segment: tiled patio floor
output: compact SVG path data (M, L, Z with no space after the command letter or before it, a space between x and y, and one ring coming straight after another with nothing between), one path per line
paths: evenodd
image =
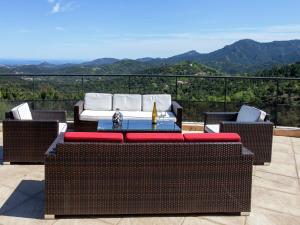
M273 154L272 162L270 166L255 166L253 176L252 213L248 216L202 216L180 217L147 217L113 218L86 217L74 218L61 218L54 220L43 220L44 196L43 192L44 184L44 170L42 165L4 165L0 164L0 225L19 224L23 225L28 224L78 224L82 225L87 224L91 225L95 224L110 225L114 224L123 225L158 225L162 224L183 225L256 225L300 225L300 138L274 137ZM2 163L2 150L1 148L0 160ZM0 145L2 145L2 141L0 137Z

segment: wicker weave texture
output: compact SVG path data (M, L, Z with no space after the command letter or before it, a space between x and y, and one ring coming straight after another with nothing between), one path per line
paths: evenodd
M53 112L45 111L33 112L33 120L24 121L20 120L15 120L10 118L10 113L5 114L9 117L3 121L3 158L4 162L18 162L35 163L39 163L44 162L44 155L47 150L51 144L56 138L58 133L59 125L59 119L63 123L66 119L66 111ZM43 119L48 118L48 121Z
M205 113L205 124L220 124L220 132L224 132L237 133L241 136L241 140L244 146L250 150L254 153L254 164L259 165L263 164L266 162L271 162L272 154L273 129L273 123L269 122L267 115L265 122L235 122L238 113L234 112L235 113L223 113L217 112L219 113L210 112L212 113ZM205 132L214 132L206 128L205 128Z
M246 150L242 151L242 145L235 143L220 143L216 144L206 143L138 143L113 144L95 143L66 143L57 145L55 154L47 153L45 163L45 198L46 202L45 213L57 215L97 215L142 214L222 213L245 212L250 211L251 201L252 167L253 154ZM54 144L49 151L53 151Z

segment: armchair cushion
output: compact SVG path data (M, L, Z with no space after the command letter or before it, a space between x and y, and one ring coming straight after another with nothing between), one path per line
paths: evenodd
M213 132L211 133L219 133L220 131L220 125L218 124L208 124L208 126L207 124L205 128L209 133Z
M59 127L58 134L64 132L66 132L67 128L67 123L59 123Z
M84 105L84 109L89 110L96 110L100 111L103 110L107 110L111 111L112 109L112 94L94 93L87 93L85 94Z
M142 99L141 95L137 94L114 94L113 99L113 110L119 109L122 111L141 111L142 105Z
M17 106L12 109L11 111L13 115L14 119L19 120L32 120L32 116L28 103L24 103L22 104Z
M257 108L245 105L243 105L240 110L237 117L237 122L253 122L264 121L266 114L265 112L258 109Z
M186 142L240 142L241 140L240 136L238 134L234 133L187 133L183 135Z
M129 142L183 142L184 140L183 135L180 133L127 133L126 136L126 141Z
M122 133L106 133L88 132L66 132L64 135L64 141L67 142L113 142L122 143L123 141L123 137Z
M156 95L143 95L143 111L153 112L152 111L154 102L156 102L157 111L160 112L171 111L172 102L171 97L171 95L165 94L160 94Z

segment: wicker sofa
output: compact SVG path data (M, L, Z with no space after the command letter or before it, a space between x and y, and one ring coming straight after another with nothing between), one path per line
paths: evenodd
M14 108L9 112L6 113L3 123L3 158L4 164L8 164L17 162L34 163L40 163L44 162L44 155L51 144L56 138L60 132L64 132L67 128L66 119L66 111L40 110L30 110L28 104L24 103Z
M158 114L164 113L165 119L171 120L177 123L180 128L182 125L182 107L176 102L171 100L171 95L164 94L154 95L125 94L118 94L90 93L86 93L83 101L77 102L74 107L74 126L76 131L96 131L97 127L98 121L102 119L111 119L117 107L122 112L124 119L139 120L139 119L146 120L151 120L153 103L155 101L157 105Z
M208 133L230 132L237 133L241 136L241 138L243 145L254 153L254 164L259 165L265 164L266 165L270 164L272 156L273 127L273 123L269 121L269 115L264 113L263 117L261 119L259 114L260 110L249 106L243 106L239 112L208 112L204 113L204 131ZM243 114L245 113L243 117L247 120L242 122L243 118L240 119L239 120L239 115Z
M159 142L136 142L128 137L128 141L121 142L118 135L117 143L107 142L66 142L61 134L47 151L45 157L45 218L53 218L57 215L122 215L208 213L234 213L251 212L251 194L253 154L238 142L163 142L161 138ZM146 134L139 134L140 137L145 138ZM151 137L158 137L153 133ZM183 135L181 134L169 134L173 135Z

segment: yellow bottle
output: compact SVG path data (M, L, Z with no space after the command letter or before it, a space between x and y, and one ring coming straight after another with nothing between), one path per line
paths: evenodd
M154 102L152 113L152 122L153 124L157 124L157 113L156 102Z

